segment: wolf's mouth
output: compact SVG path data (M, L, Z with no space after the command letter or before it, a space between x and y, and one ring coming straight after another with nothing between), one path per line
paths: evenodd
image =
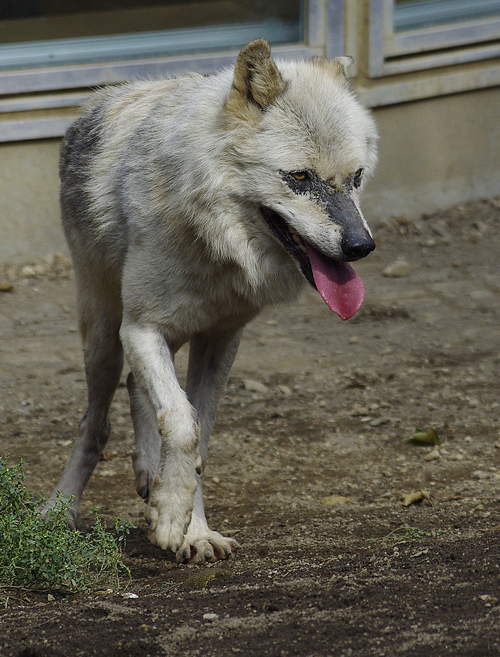
M313 288L317 289L312 270L311 263L308 256L304 241L297 231L279 214L267 207L261 205L261 213L274 234L279 240L290 254L298 261L303 274Z
M305 240L282 216L266 206L260 206L261 213L274 234L284 247L298 262L304 276L313 287L318 291L329 308L337 314L344 320L353 316L359 308L364 298L364 287L363 283L352 267L347 262L333 259L320 252Z

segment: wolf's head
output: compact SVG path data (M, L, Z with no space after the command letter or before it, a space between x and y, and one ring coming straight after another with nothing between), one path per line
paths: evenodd
M343 319L351 318L362 303L365 291L361 280L348 263L367 256L376 247L359 207L359 195L365 179L372 172L376 159L376 130L370 115L355 98L346 70L351 60L345 56L331 60L319 58L301 62L275 62L266 41L257 40L242 48L236 64L232 88L226 103L226 111L234 128L241 136L240 146L245 164L247 198L258 206L263 223L279 243L296 261L306 279L318 290L328 306Z

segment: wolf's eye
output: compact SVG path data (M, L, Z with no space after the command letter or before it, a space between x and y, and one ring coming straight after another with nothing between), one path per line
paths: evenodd
M296 180L300 182L307 180L309 176L307 171L294 171L296 172L291 172L291 176Z
M354 185L357 189L361 184L363 173L363 169L361 168L359 169L358 169L354 175L353 182Z

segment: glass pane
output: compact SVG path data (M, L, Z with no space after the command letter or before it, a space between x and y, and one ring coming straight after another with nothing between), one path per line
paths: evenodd
M171 55L240 47L254 38L265 38L274 44L301 42L303 38L303 0L150 0L146 2L139 0L0 0L0 68L7 68Z
M394 28L396 32L480 19L491 17L500 17L500 0L395 0L394 11Z

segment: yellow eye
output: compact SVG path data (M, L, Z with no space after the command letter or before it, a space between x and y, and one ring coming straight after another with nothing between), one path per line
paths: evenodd
M363 169L358 169L354 175L353 181L355 186L358 187L361 183L361 181L363 173Z
M309 174L305 171L295 171L297 172L292 172L291 174L294 179L298 181L303 181L307 179Z

